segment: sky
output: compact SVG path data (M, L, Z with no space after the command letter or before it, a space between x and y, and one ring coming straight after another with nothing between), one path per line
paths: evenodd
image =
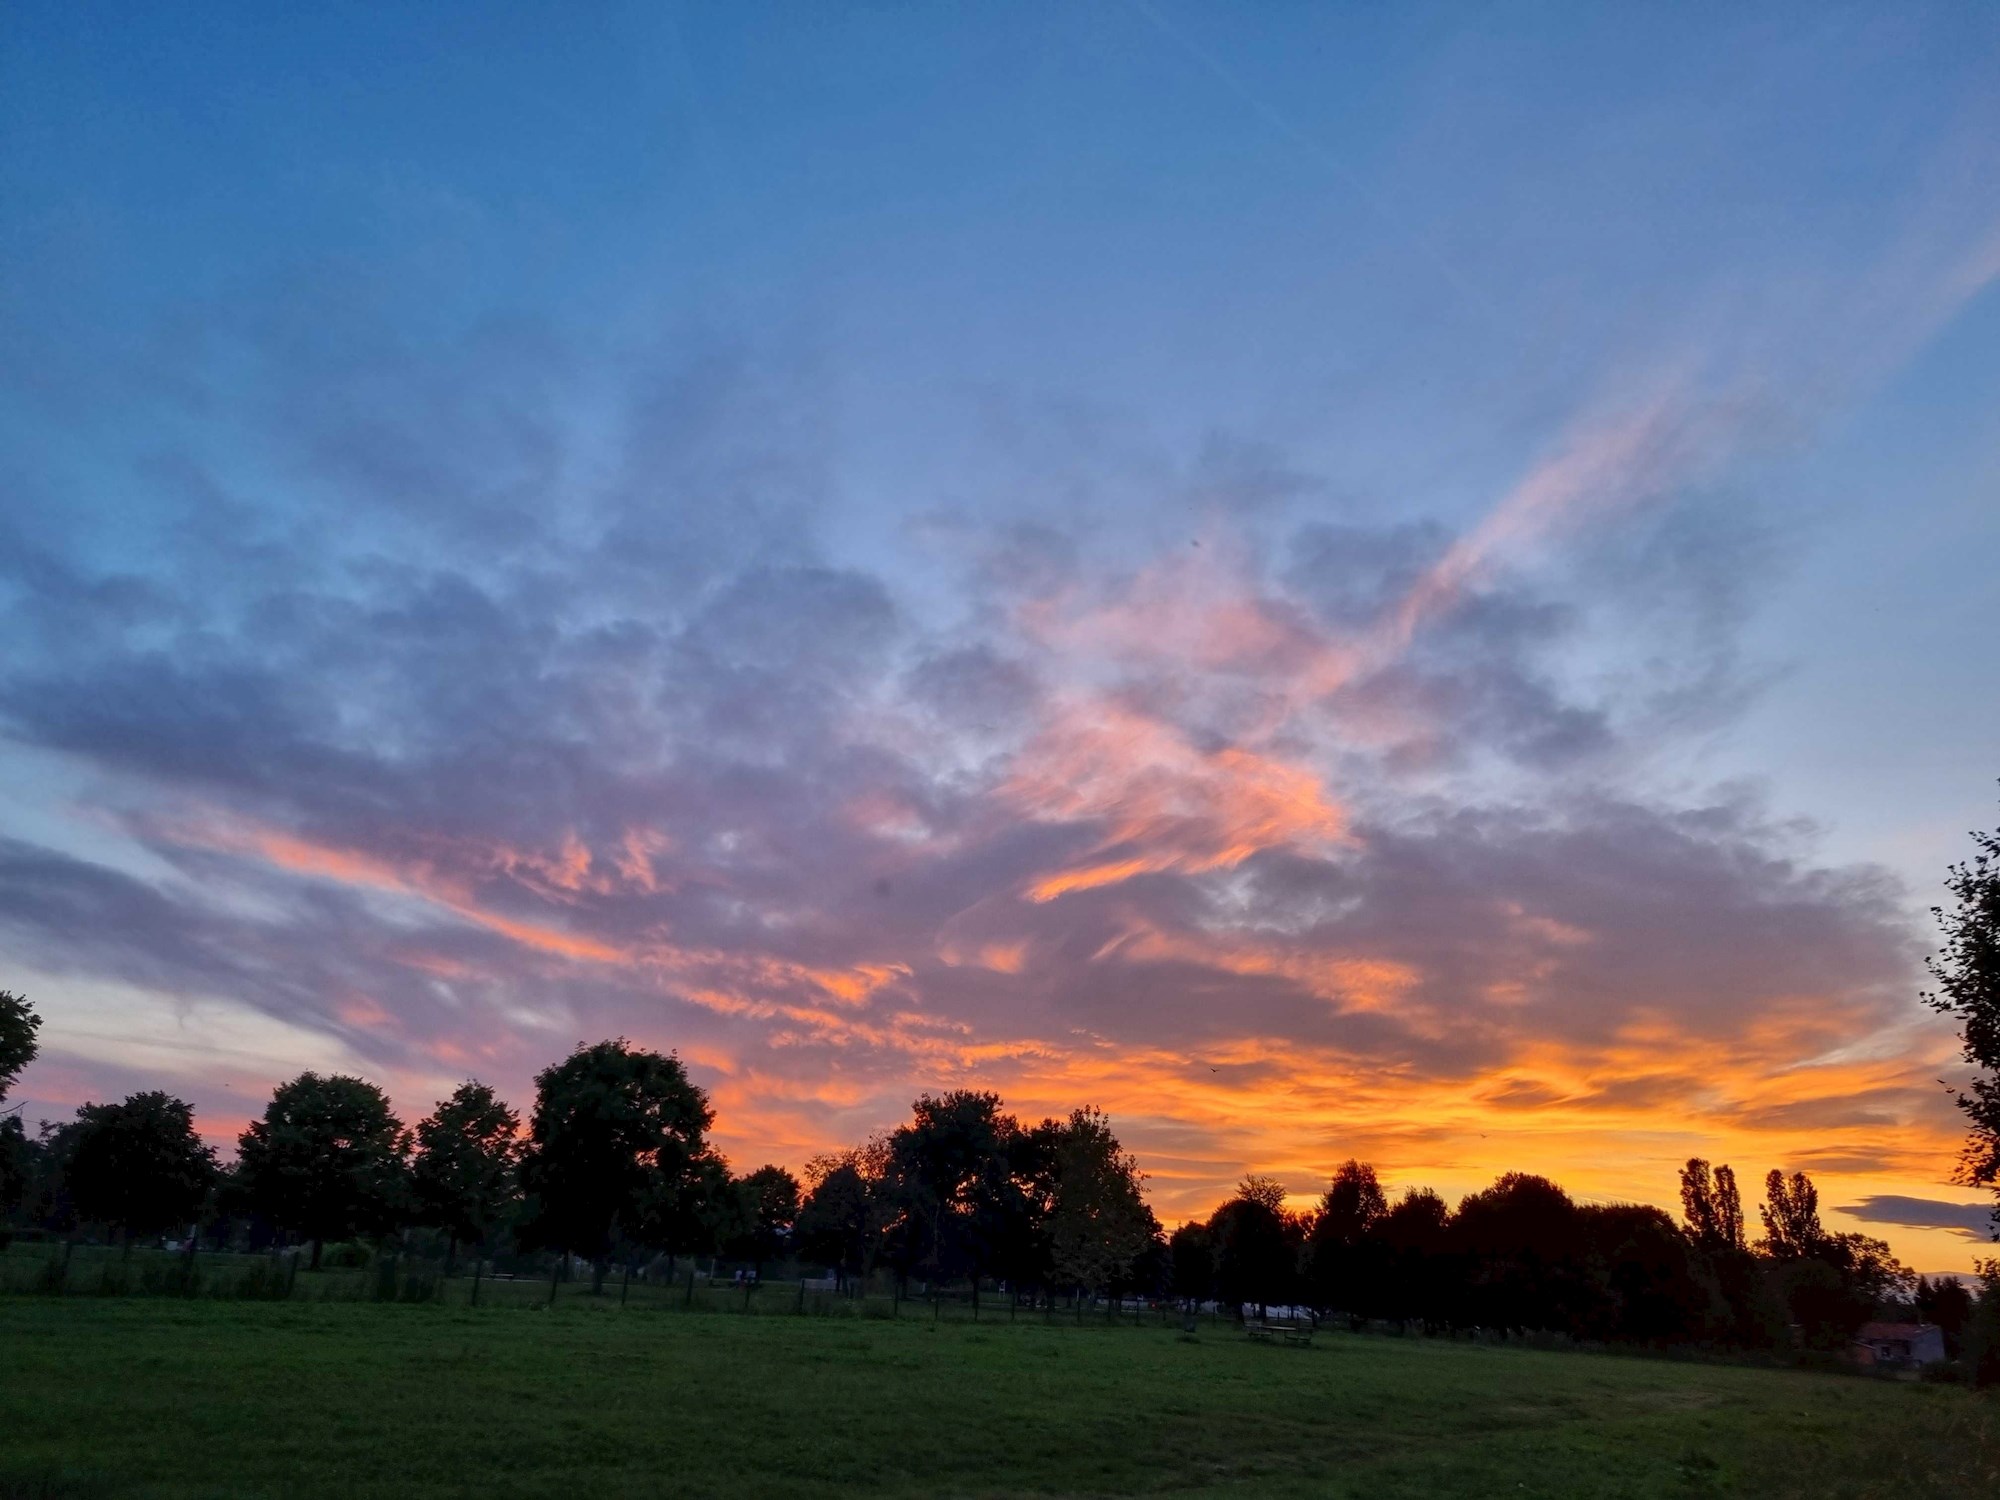
M1831 1227L1880 1234L1918 1270L1967 1270L1985 1242L1979 1195L1955 1185L1957 1040L1918 1000L1945 870L2000 807L2000 91L2000 12L1989 6L1233 6L1138 0L1053 5L113 6L21 0L0 25L0 980L44 1014L43 1049L9 1100L31 1121L149 1086L181 1093L225 1152L277 1082L309 1067L375 1079L410 1120L470 1075L526 1105L537 1069L606 1035L677 1050L716 1104L718 1142L740 1170L863 1140L931 1089L992 1087L1027 1119L1090 1103L1109 1111L1166 1223L1206 1213L1251 1171L1308 1200L1342 1159L1457 1196L1512 1168L1547 1173L1584 1200L1674 1203L1686 1157L1812 1173Z

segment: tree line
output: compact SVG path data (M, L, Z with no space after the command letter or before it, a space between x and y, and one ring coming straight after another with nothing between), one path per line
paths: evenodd
M759 1269L774 1258L819 1265L842 1279L886 1269L902 1279L1100 1292L1132 1288L1134 1268L1164 1242L1141 1192L1142 1176L1102 1114L1090 1108L1023 1126L993 1093L963 1090L919 1098L910 1121L858 1148L813 1158L802 1181L776 1164L736 1176L708 1138L714 1112L677 1057L616 1040L581 1047L537 1076L534 1106L526 1122L487 1085L471 1080L408 1128L379 1088L361 1078L306 1072L278 1087L225 1166L196 1133L191 1105L160 1091L78 1108L74 1119L29 1138L17 1117L0 1126L0 1219L64 1233L94 1228L127 1242L195 1233L217 1244L286 1242L304 1246L316 1270L325 1245L428 1228L443 1238L447 1268L463 1249L548 1251L604 1268L661 1256L716 1255ZM0 998L0 1032L20 1040L9 1078L32 1056L36 1017L19 996Z
M1279 1183L1251 1176L1207 1221L1182 1225L1168 1241L1171 1289L1176 1295L1234 1303L1279 1301L1362 1322L1381 1320L1435 1332L1482 1329L1658 1346L1844 1349L1863 1322L1888 1315L1938 1322L1955 1350L1974 1317L1974 1298L1956 1278L1916 1278L1876 1238L1828 1231L1820 1221L1816 1189L1804 1173L1769 1172L1759 1213L1764 1233L1751 1241L1733 1170L1696 1158L1681 1169L1682 1220L1648 1204L1579 1204L1548 1178L1512 1171L1452 1208L1433 1190L1413 1187L1392 1205L1371 1165L1351 1160L1341 1166L1310 1211L1289 1212ZM1979 1299L2000 1315L2000 1294Z
M1249 1177L1211 1215L1166 1234L1143 1198L1144 1173L1097 1109L1024 1125L993 1092L962 1090L919 1097L907 1122L857 1147L811 1159L801 1179L773 1164L737 1176L709 1139L714 1111L677 1058L617 1040L582 1047L538 1075L527 1122L485 1084L469 1081L408 1128L379 1088L359 1078L307 1072L279 1086L226 1167L196 1133L190 1105L161 1091L83 1108L31 1139L15 1118L0 1128L0 1216L62 1233L94 1228L126 1242L196 1233L213 1245L294 1243L318 1266L324 1245L427 1229L442 1239L446 1260L503 1246L606 1267L709 1253L758 1269L775 1260L822 1267L839 1280L877 1275L1048 1297L1142 1295L1241 1309L1291 1304L1360 1324L1378 1320L1435 1333L1480 1329L1654 1345L1841 1348L1868 1318L1895 1311L1939 1322L1954 1345L1973 1319L1974 1301L1957 1281L1914 1278L1877 1238L1827 1231L1805 1174L1769 1173L1754 1243L1732 1168L1691 1159L1682 1171L1682 1219L1645 1204L1579 1204L1548 1178L1511 1172L1452 1207L1430 1189L1412 1188L1392 1205L1373 1166L1348 1160L1303 1213L1271 1178ZM20 996L0 995L0 1089L32 1055L37 1019ZM2000 1293L1980 1299L2000 1319Z

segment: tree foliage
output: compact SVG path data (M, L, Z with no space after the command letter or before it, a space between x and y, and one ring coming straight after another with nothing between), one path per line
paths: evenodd
M794 1231L794 1243L798 1253L831 1268L840 1279L864 1274L874 1265L880 1239L891 1214L883 1191L887 1168L888 1148L886 1139L879 1138L863 1147L815 1157L805 1166L808 1189L800 1207Z
M1739 1193L1732 1168L1726 1164L1710 1169L1708 1161L1690 1157L1681 1172L1681 1191L1684 1219L1689 1235L1697 1245L1708 1251L1745 1248L1745 1224Z
M1380 1280L1381 1251L1370 1232L1388 1211L1387 1199L1373 1167L1350 1158L1337 1169L1310 1219L1306 1237L1304 1276L1317 1306L1345 1308L1351 1315L1366 1315L1373 1311Z
M1812 1255L1827 1238L1819 1217L1817 1190L1807 1175L1797 1171L1788 1176L1778 1169L1771 1169L1766 1178L1766 1202L1759 1207L1765 1233L1761 1247L1766 1254L1777 1260L1796 1260Z
M1272 1179L1250 1176L1242 1180L1234 1197L1219 1207L1208 1222L1215 1263L1214 1279L1217 1295L1230 1304L1266 1304L1291 1301L1298 1291L1299 1252L1304 1238L1304 1224L1284 1213L1284 1189Z
M1074 1110L1066 1122L1047 1122L1043 1128L1050 1143L1053 1163L1053 1191L1046 1218L1049 1272L1057 1284L1104 1292L1124 1282L1142 1253L1159 1237L1159 1224L1142 1196L1143 1176L1134 1157L1122 1148L1105 1115L1092 1107Z
M1933 909L1944 933L1941 949L1926 962L1938 988L1922 996L1933 1008L1956 1019L1961 1028L1964 1060L1978 1070L1966 1088L1956 1093L1956 1102L1971 1124L1960 1163L1959 1179L1971 1186L2000 1187L2000 832L1973 834L1976 850L1971 860L1949 867L1946 885L1955 903L1953 910Z
M0 990L0 1103L4 1101L13 1083L37 1053L37 1035L42 1021L23 996ZM37 1152L16 1112L0 1119L0 1214L13 1215L28 1196Z
M537 1099L520 1175L530 1203L525 1237L539 1246L600 1258L608 1253L615 1231L622 1229L635 1238L649 1221L658 1219L658 1203L697 1180L707 1156L705 1134L714 1118L705 1094L690 1081L678 1057L637 1048L621 1039L580 1048L536 1077Z
M800 1213L801 1189L798 1180L783 1166L766 1165L730 1183L720 1249L730 1258L750 1260L760 1273L764 1263L785 1253Z
M0 1101L4 1101L14 1082L36 1055L38 1048L37 1035L42 1024L40 1016L32 1009L24 996L0 989Z
M1028 1220L1025 1189L1014 1177L1013 1163L1023 1144L1019 1122L1003 1110L997 1093L960 1090L915 1100L912 1121L890 1135L886 1189L899 1212L890 1234L893 1253L900 1269L946 1278L982 1274L1000 1255Z
M415 1222L444 1230L454 1251L458 1243L483 1243L502 1223L518 1196L519 1114L499 1099L491 1087L475 1081L467 1081L416 1126L410 1176Z
M244 1131L238 1143L237 1184L250 1209L279 1228L311 1241L315 1265L325 1241L386 1233L400 1223L408 1206L408 1136L380 1088L359 1078L306 1072L277 1089L263 1116Z
M192 1108L187 1102L158 1091L137 1093L116 1104L85 1104L79 1108L65 1168L70 1202L79 1221L107 1224L128 1235L153 1236L194 1223L218 1175L215 1154L194 1131Z

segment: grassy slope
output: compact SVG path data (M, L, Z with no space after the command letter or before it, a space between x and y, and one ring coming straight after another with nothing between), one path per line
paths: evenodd
M95 1480L74 1492L171 1496L765 1496L1115 1494L1407 1496L2000 1494L2000 1404L1959 1390L1790 1373L1336 1335L1307 1351L1257 1346L1216 1331L1189 1343L1158 1329L1045 1328L645 1313L582 1302L554 1312L390 1306L0 1298L0 1484L59 1471Z

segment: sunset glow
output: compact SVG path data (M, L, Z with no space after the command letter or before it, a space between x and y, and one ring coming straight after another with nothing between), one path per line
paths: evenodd
M1956 1185L1958 1040L1918 999L1939 877L1994 814L2000 369L2000 95L1943 41L1904 72L1894 26L1827 21L1759 100L1723 99L1718 57L1639 26L1524 46L1525 83L1493 89L1485 40L1374 16L1188 20L1268 104L1251 110L1139 15L1043 15L1041 51L1091 68L1030 68L1001 19L968 17L917 60L872 17L752 47L725 6L638 40L572 39L617 86L546 97L533 36L506 34L472 79L383 81L387 126L353 132L338 88L249 88L229 44L170 37L113 110L53 58L0 124L66 143L7 155L9 376L0 549L0 982L40 1007L44 1050L14 1093L32 1119L146 1086L177 1090L225 1149L277 1082L308 1066L376 1079L410 1119L469 1075L523 1104L535 1073L579 1042L618 1036L679 1053L714 1102L717 1140L737 1168L803 1162L896 1123L920 1091L978 1084L1024 1117L1107 1110L1165 1223L1209 1213L1246 1171L1276 1176L1303 1203L1347 1157L1454 1198L1518 1168L1587 1198L1673 1206L1686 1158L1813 1173L1830 1226L1881 1235L1917 1270L1963 1270L1988 1250ZM1886 159L1844 137L1854 98L1900 122Z

